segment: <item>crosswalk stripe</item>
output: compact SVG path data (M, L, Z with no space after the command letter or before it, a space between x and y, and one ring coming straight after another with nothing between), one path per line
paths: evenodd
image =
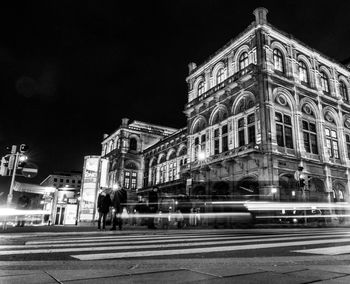
M53 244L66 243L71 241L88 242L94 241L95 242L103 242L107 240L124 240L127 238L128 240L147 239L158 239L162 238L167 239L181 239L185 237L179 235L173 236L156 235L140 236L135 237L131 236L127 236L123 235L123 236L113 236L94 238L74 238L70 239L68 238L66 239L62 238L58 240L33 241L30 241L26 242L26 245L47 244ZM187 238L198 238L207 236L208 235L199 234L195 235L185 236ZM224 237L229 235L226 234L220 234L214 236L220 236Z
M156 241L156 244L139 245L135 245L135 242L131 242L130 245L124 246L120 245L116 246L90 247L74 248L76 247L62 248L30 249L14 250L10 250L0 251L1 256L5 255L28 254L50 253L73 252L97 251L116 250L138 249L161 248L175 247L179 248L179 254L181 254L183 247L196 246L207 246L220 245L216 247L221 250L221 245L226 244L250 243L255 240L250 239L232 240L225 240L216 241L218 240L209 241L205 242L201 241L194 243L190 242L189 244L184 238L182 243L178 242L174 244L169 243L168 240L160 240ZM279 237L275 236L277 237L273 237L257 240L260 242L279 241L307 239L312 239L319 238L319 236L302 236L288 237L288 240L284 237ZM345 242L350 241L350 237L342 240ZM315 240L315 242L320 241L321 243L326 240ZM332 238L337 236L331 235ZM332 240L335 242L340 240ZM340 238L343 235L339 235ZM329 241L329 239L325 241Z
M26 245L53 244L57 244L61 243L65 244L71 241L76 241L77 239L80 243L99 242L104 242L107 240L116 240L114 241L120 240L124 241L127 237L128 240L139 239L159 239L157 238L179 239L184 237L189 238L194 238L207 237L208 235L225 237L232 236L232 234L174 234L170 235L120 235L95 237L85 238L87 237L73 238L61 238L49 239L38 241L28 241L25 243ZM309 234L315 235L315 232L306 232L297 234L293 233L283 234L278 234L278 236L292 236L296 235L300 236L305 235L311 235ZM338 234L341 232L318 232L317 235L327 235ZM250 237L255 238L261 235L240 235L242 237ZM346 232L342 233L350 235L350 232ZM269 237L274 235L262 235Z
M256 240L269 238L284 237L292 237L296 234L285 234L283 235L272 236L270 235L244 236L224 237L220 235L210 236L206 235L196 238L188 238L188 236L185 240L182 238L170 239L165 237L157 239L149 238L145 238L142 240L138 239L134 240L126 239L120 239L111 241L109 240L103 242L100 240L95 240L88 242L82 242L82 240L76 240L80 242L55 243L36 244L22 245L4 245L0 246L0 249L4 249L29 248L40 248L47 247L45 248L70 247L99 246L104 245L123 245L132 244L155 243L167 243L183 241L190 242L214 240L235 240L239 239ZM322 237L327 237L344 236L339 234L332 234L322 235ZM297 236L302 238L310 235L301 234ZM314 235L310 237L315 237Z
M312 254L329 255L335 255L346 254L350 253L350 245L346 245L342 246L336 246L321 248L308 249L298 250L294 250L291 252L306 253Z
M242 245L238 246L223 246L211 247L195 248L183 249L183 248L174 250L140 251L120 252L112 253L90 254L71 255L71 257L81 260L94 260L111 259L128 258L156 256L160 256L179 255L204 253L229 251L244 250L249 250L269 248L285 247L303 245L323 244L332 243L349 242L350 238L344 239L332 239L320 240L300 241L277 243L255 244Z

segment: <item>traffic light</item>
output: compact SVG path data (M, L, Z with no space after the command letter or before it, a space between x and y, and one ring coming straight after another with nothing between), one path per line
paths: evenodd
M7 159L4 157L3 156L1 160L0 175L2 176L6 176L8 171L8 161L9 163L8 159Z
M305 186L305 179L304 178L300 178L299 182L300 188L304 188Z
M26 144L21 144L20 147L20 151L21 153L25 153L29 148Z

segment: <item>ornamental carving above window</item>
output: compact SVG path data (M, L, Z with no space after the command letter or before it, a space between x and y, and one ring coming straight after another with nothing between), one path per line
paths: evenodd
M304 104L302 108L302 110L305 114L309 115L313 115L313 113L312 109L309 104Z
M278 96L277 94L276 101L277 103L283 106L288 106L287 100L285 96L281 94L279 94Z
M344 122L344 126L349 129L350 129L350 118L348 117L347 117Z
M335 123L334 119L332 115L329 111L327 111L324 116L327 121L331 123Z

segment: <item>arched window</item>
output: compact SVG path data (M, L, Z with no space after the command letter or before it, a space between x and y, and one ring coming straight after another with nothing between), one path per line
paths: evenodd
M224 70L224 68L221 68L217 71L216 76L216 83L218 84L224 81L225 77Z
M274 66L275 70L277 70L283 73L284 73L284 61L282 53L279 49L274 49L273 54L273 58Z
M137 149L137 142L136 138L130 138L130 142L128 143L130 143L129 148L131 151L136 151Z
M303 61L299 61L299 77L300 81L305 83L308 84L309 82L308 74L308 70L306 65Z
M347 88L346 84L342 81L340 81L339 88L340 94L342 97L344 101L348 102L349 100Z
M243 52L239 58L239 69L240 71L244 69L248 66L248 54L249 53L245 52L244 53Z
M197 90L198 96L201 96L204 92L204 81L201 81L198 85L198 90L197 88L198 92Z
M322 92L323 91L328 93L329 91L329 82L328 77L325 72L321 71L320 74L320 80Z

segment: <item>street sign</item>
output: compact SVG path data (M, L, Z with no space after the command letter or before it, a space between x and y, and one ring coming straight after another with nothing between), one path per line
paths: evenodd
M23 176L27 177L28 178L32 178L36 176L38 172L38 168L35 164L29 163L31 164L27 164L22 168L22 172Z

